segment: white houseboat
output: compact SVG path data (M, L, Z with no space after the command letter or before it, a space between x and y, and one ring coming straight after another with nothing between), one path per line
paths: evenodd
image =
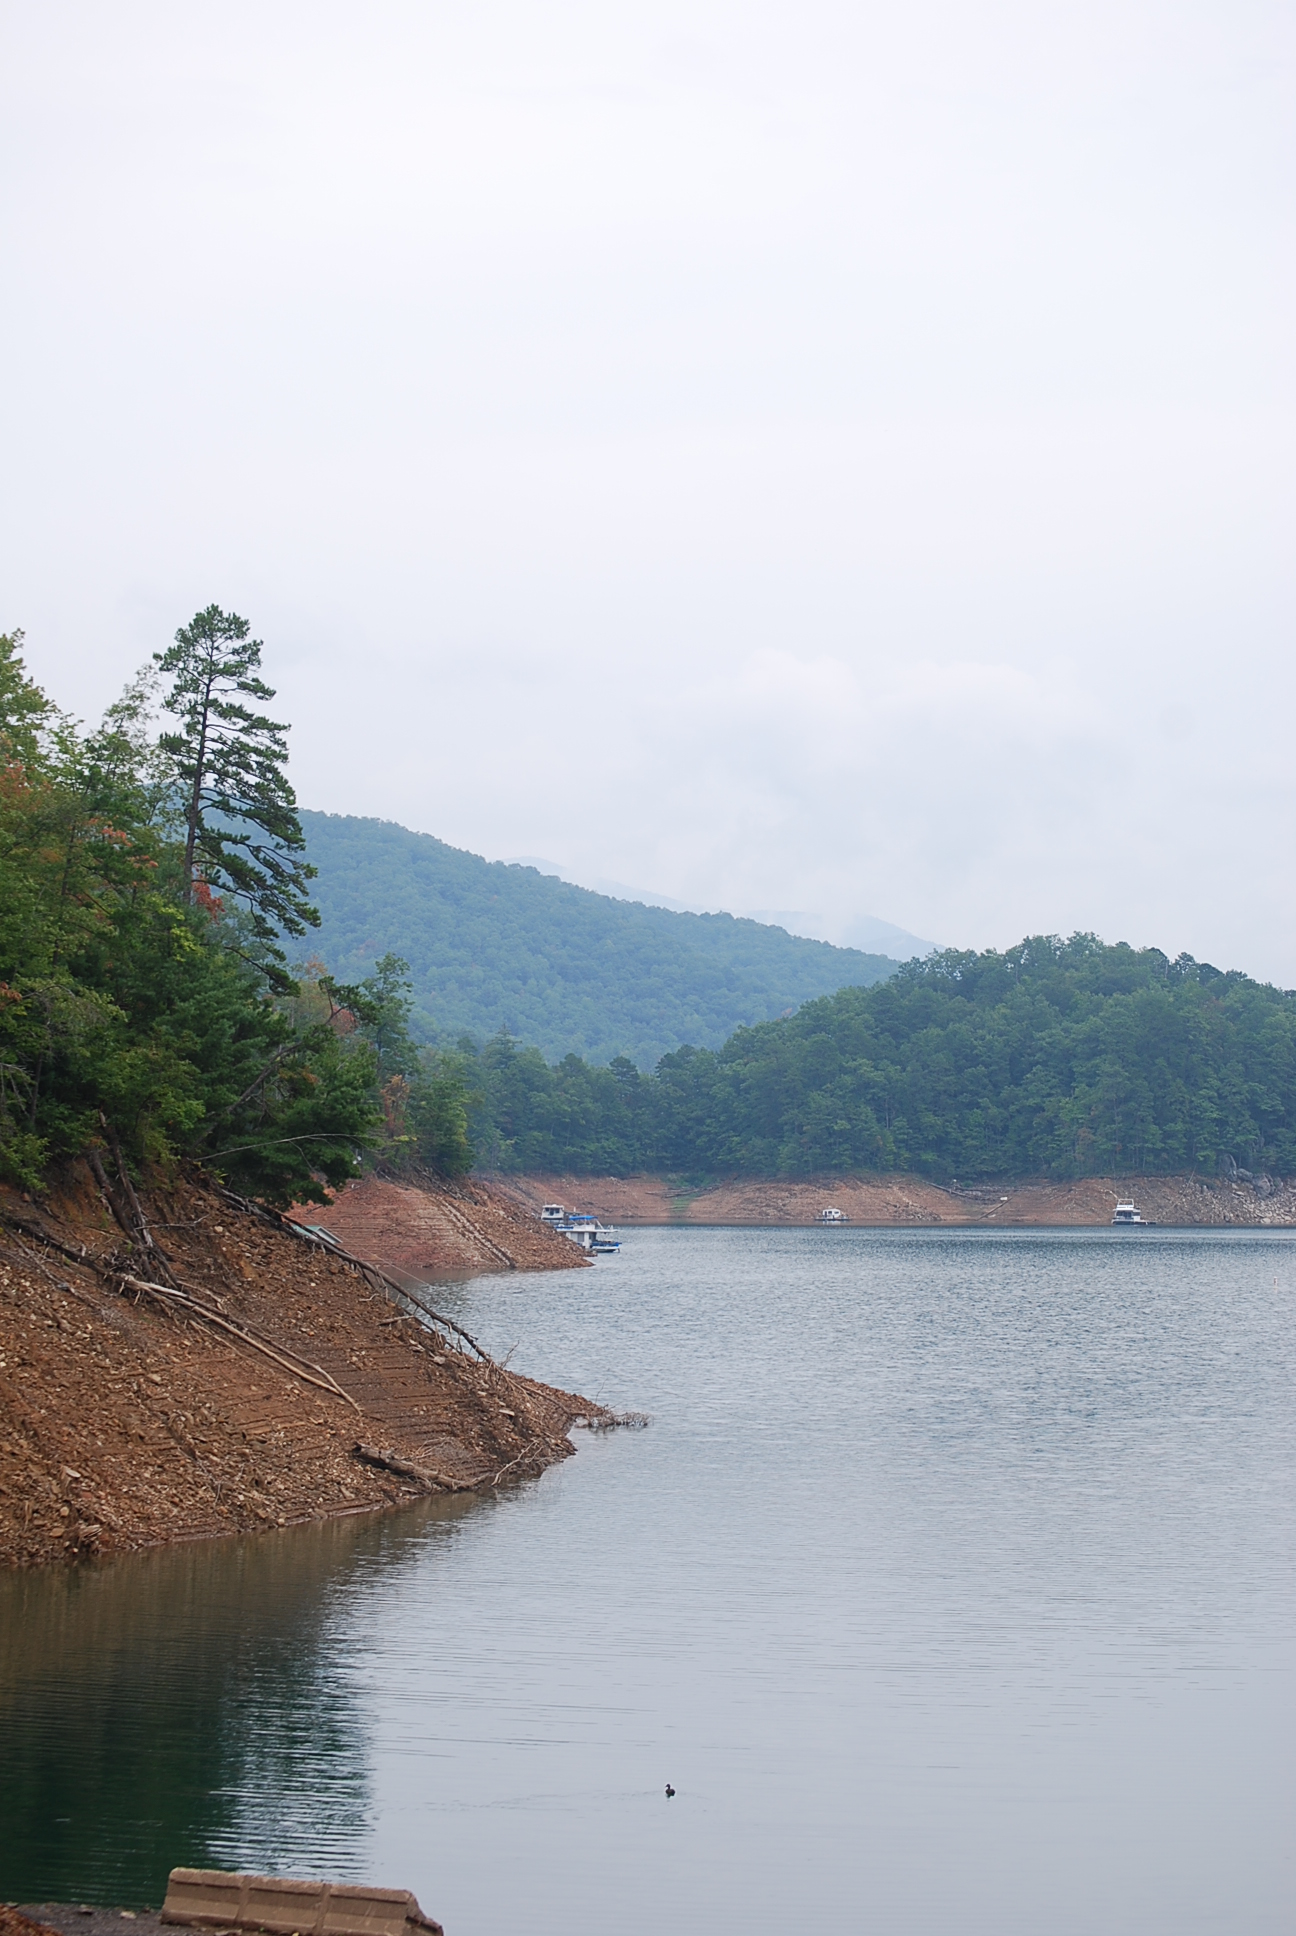
M829 1206L822 1209L818 1215L817 1222L822 1225L840 1225L847 1221L846 1215L838 1208Z
M591 1213L567 1212L562 1204L545 1204L541 1212L541 1218L548 1226L566 1237L588 1253L595 1254L610 1254L619 1251L621 1244L613 1229L604 1225Z
M1131 1201L1118 1201L1112 1220L1112 1225L1118 1227L1150 1227L1139 1211L1135 1203Z
M621 1246L619 1240L611 1228L602 1224L592 1213L573 1212L568 1216L562 1233L589 1253L604 1254L618 1252Z

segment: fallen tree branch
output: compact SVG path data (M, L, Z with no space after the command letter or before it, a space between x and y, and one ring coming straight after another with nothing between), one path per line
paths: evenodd
M101 1195L113 1218L123 1233L130 1241L134 1242L136 1233L132 1229L127 1208L109 1179L98 1151L92 1148L85 1153L85 1159Z
M616 1413L601 1407L595 1412L578 1414L571 1419L569 1429L578 1428L601 1432L619 1429L637 1430L646 1429L652 1422L651 1415L635 1411Z
M326 1240L307 1227L278 1212L221 1187L217 1193L225 1200L301 1241L313 1244L355 1269L374 1287L390 1298L403 1300L448 1333L463 1340L483 1363L495 1367L496 1362L464 1328L423 1301L377 1266L349 1252L333 1238Z
M6 1208L0 1215L3 1221L8 1223L25 1234L45 1244L76 1264L86 1264L89 1257L84 1247L75 1249L49 1234L38 1223Z
M116 1170L135 1230L136 1239L146 1250L157 1250L141 1203L132 1183L116 1131L102 1109L99 1113L102 1128L112 1151Z
M362 1409L354 1398L341 1387L323 1367L298 1357L287 1348L270 1344L187 1293L124 1273L114 1273L125 1287L169 1306L177 1306L267 1357L295 1376L343 1400L360 1414Z
M353 1456L368 1464L414 1480L423 1485L434 1485L443 1490L456 1493L478 1490L488 1482L490 1474L469 1480L456 1479L434 1468L424 1467L402 1458L390 1449L381 1449L358 1442L353 1448Z
M99 1316L104 1315L99 1306L85 1294L58 1277L44 1264L20 1248L16 1251L0 1247L0 1257L20 1268L36 1271L62 1292L71 1296L84 1304Z
M423 1315L439 1326L466 1342L482 1363L495 1370L501 1369L488 1352L462 1327L420 1300L417 1295L379 1272L385 1284L400 1297L408 1301Z
M526 1462L533 1462L536 1456L534 1447L516 1457L503 1466L492 1476L491 1483L492 1487L498 1486L503 1477L511 1470Z
M74 1264L170 1307L178 1307L272 1359L288 1372L344 1400L359 1412L363 1409L322 1366L299 1357L288 1348L260 1337L248 1327L240 1325L191 1294L114 1268L82 1249L80 1253L25 1218L6 1211L7 1220L24 1233L49 1246ZM84 1296L54 1278L59 1287L88 1303Z

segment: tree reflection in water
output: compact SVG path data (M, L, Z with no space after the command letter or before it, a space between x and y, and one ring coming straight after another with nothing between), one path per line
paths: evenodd
M158 1904L172 1865L229 1866L340 1877L359 1873L372 1819L366 1733L348 1671L346 1625L331 1616L355 1571L401 1562L412 1532L430 1517L459 1517L472 1503L425 1504L393 1517L347 1519L253 1539L201 1542L111 1562L0 1577L0 1900Z

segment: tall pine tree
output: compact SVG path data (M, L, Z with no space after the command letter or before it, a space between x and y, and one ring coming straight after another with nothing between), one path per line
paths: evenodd
M160 736L159 745L175 766L185 826L183 892L188 903L205 891L233 897L248 909L253 933L275 960L283 961L279 935L300 936L320 919L307 897L306 884L317 871L301 858L306 849L293 790L285 775L288 727L244 703L272 701L275 692L258 676L263 643L250 637L247 621L212 604L177 631L173 647L153 657L161 675L173 680L162 704L179 722L179 730Z

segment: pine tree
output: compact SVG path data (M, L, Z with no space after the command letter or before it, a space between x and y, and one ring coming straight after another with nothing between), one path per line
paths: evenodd
M183 895L188 904L212 894L231 895L249 910L253 935L281 963L278 935L300 936L320 918L306 897L306 883L317 871L300 857L306 849L293 790L285 775L288 726L250 708L244 701L270 702L276 695L258 675L263 643L250 637L247 621L212 604L177 631L173 647L153 656L160 673L174 680L162 703L179 721L181 730L160 736L159 745L174 765L184 822Z

